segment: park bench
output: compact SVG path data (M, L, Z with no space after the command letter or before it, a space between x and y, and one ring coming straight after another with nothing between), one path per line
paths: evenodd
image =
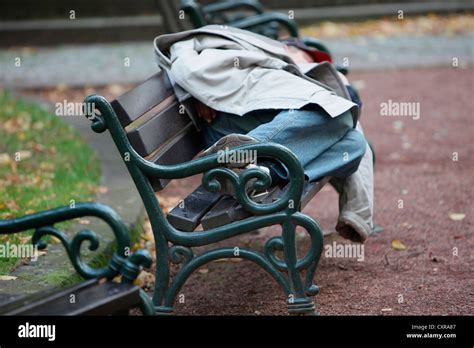
M188 101L182 104L177 100L170 82L165 72L161 71L144 82L111 102L98 95L91 95L85 99L86 110L91 111L87 116L92 122L91 128L98 134L108 130L129 171L146 209L153 231L156 250L156 265L155 286L153 300L157 314L168 314L173 312L175 299L188 277L202 265L219 259L242 258L256 263L271 275L281 287L287 299L289 313L314 313L313 297L320 289L312 283L323 245L323 234L315 220L300 211L330 178L312 183L305 182L303 170L298 160L293 153L283 146L269 143L244 146L229 150L228 155L238 155L238 151L257 151L258 155L276 160L286 167L290 174L291 180L286 186L273 188L261 198L250 197L245 187L252 180L254 188L267 189L271 180L268 174L256 168L246 169L238 175L219 161L217 154L195 158L203 148L202 140L193 120L193 114ZM193 248L212 244L268 226L280 225L283 233L266 241L261 252L229 244L196 254ZM189 177L202 173L202 184L166 215L161 207L156 193L164 189L171 180ZM295 231L297 226L303 227L310 237L309 249L303 257L297 257ZM220 181L224 178L231 180L236 191L236 198L219 194ZM171 278L170 263L182 263L179 269ZM202 230L196 229L201 224Z
M189 30L211 24L218 24L230 26L255 32L262 35L275 39L279 39L281 26L285 29L291 37L299 38L299 31L296 22L288 17L286 14L275 12L265 12L264 8L260 2L254 0L220 1L206 5L200 5L196 0L173 0L169 1L158 1L159 9L162 16L164 27L166 33L171 33ZM325 44L316 38L308 37L304 37L299 39L308 46L326 53L331 57L331 52ZM336 69L345 75L349 74L346 66L336 65ZM245 12L235 12L240 9L248 10Z
M0 220L0 235L17 233L33 229L32 243L42 250L48 245L42 238L49 235L58 238L66 249L68 255L76 271L86 280L67 289L55 289L37 293L31 296L25 296L19 297L15 294L1 294L0 301L0 315L97 315L126 314L130 308L139 307L145 315L154 315L154 309L150 298L143 290L133 284L141 268L151 266L151 259L147 250L139 250L132 254L128 229L115 211L101 203L78 203L73 207L63 207L49 210L9 220ZM64 232L54 227L56 223L87 216L91 216L99 218L109 225L117 240L116 250L108 264L98 269L90 267L81 258L81 245L86 241L90 243L89 249L93 251L99 247L99 239L93 231L86 229L79 232L71 238ZM122 275L120 284L111 280L118 275Z

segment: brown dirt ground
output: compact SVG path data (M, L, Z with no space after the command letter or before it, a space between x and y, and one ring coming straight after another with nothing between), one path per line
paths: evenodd
M474 69L447 68L360 73L351 73L350 78L359 88L364 104L362 122L368 138L376 148L377 159L376 174L376 222L384 227L385 231L370 238L365 244L365 258L362 263L352 259L322 258L314 280L322 289L316 297L317 310L324 315L474 315L473 265L473 207L474 145L472 141L474 126L472 119L474 83ZM287 315L284 294L270 276L249 261L236 262L213 262L192 276L181 291L185 301L176 305L176 314L185 315ZM325 187L304 210L307 214L318 220L326 233L325 243L346 242L333 232L337 216L337 196L330 187ZM400 102L420 102L421 116L418 121L408 117L380 116L380 103L390 100ZM246 246L260 250L269 236L279 233L277 226L219 243L220 246ZM164 204L168 206L182 198L199 183L199 178L172 182L160 195ZM85 94L81 91L33 92L47 97L53 101L65 98L81 100ZM99 91L108 96L119 94L127 87L113 85ZM392 240L399 240L406 246L406 250L396 250L391 247ZM466 217L460 221L452 221L449 213L463 213ZM307 247L307 236L298 239L301 254ZM452 161L454 151L458 153L458 161ZM402 210L397 207L401 198L404 205Z

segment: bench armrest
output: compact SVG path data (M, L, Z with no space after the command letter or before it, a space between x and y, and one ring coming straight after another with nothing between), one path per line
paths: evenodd
M279 211L287 210L286 206L290 200L293 204L290 209L292 213L298 210L304 183L304 171L296 155L284 146L274 143L260 143L243 146L228 150L228 156L239 155L238 151L246 151L255 152L261 157L274 158L286 167L290 175L290 187L281 200L267 205L261 205L254 202L248 197L245 191L245 184L253 178L257 178L254 188L264 189L269 186L271 180L269 175L258 169L249 169L242 172L239 176L229 168L224 167L219 159L219 155L215 154L183 163L166 165L154 163L140 156L130 143L124 130L112 106L103 96L91 95L84 100L86 105L92 104L94 106L85 110L93 110L97 109L99 113L93 111L85 116L92 122L91 127L95 132L100 133L109 130L121 154L128 154L126 164L135 180L144 180L143 173L147 178L154 177L161 179L178 179L204 173L203 184L206 189L217 191L220 187L216 177L226 177L234 184L238 201L246 209L255 214L268 214Z
M149 177L154 177L166 179L177 179L189 177L198 174L203 174L203 186L210 191L217 191L221 188L217 179L224 177L232 182L234 186L237 200L248 211L257 215L270 214L279 211L287 211L289 202L291 203L289 208L291 212L297 211L299 206L304 184L304 171L297 157L288 149L281 145L273 143L258 143L234 148L227 151L229 156L237 156L239 151L256 151L258 156L274 158L286 167L290 175L289 190L277 201L270 204L259 204L250 199L245 189L246 185L253 179L257 179L253 186L258 189L267 189L271 182L270 175L256 168L247 169L238 175L219 161L219 155L215 154L174 165L158 165L138 156L133 155L135 164L139 169Z
M281 13L271 12L257 15L228 23L228 25L242 29L250 29L254 27L272 23L278 23L287 29L289 33L292 37L298 37L299 35L298 27L294 21L289 19L287 16Z
M13 219L0 221L0 234L11 234L33 229L32 243L40 249L46 248L47 244L42 238L48 234L59 239L64 246L71 261L76 271L85 279L100 278L106 278L110 279L121 273L129 283L138 275L140 264L147 267L151 266L151 259L148 252L144 250L135 253L127 260L131 250L131 246L128 228L118 214L108 206L93 202L77 203L73 206L61 207L40 212ZM99 246L99 238L93 231L86 229L80 231L71 239L63 232L55 228L54 224L86 216L92 216L101 219L109 226L115 236L117 243L117 247L108 265L99 269L93 268L83 262L80 255L83 242L87 240L90 244L89 250L97 250Z

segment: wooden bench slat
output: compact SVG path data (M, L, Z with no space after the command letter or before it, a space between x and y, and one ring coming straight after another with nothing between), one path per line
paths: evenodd
M135 88L114 100L111 104L115 111L122 126L125 127L174 93L170 82L164 71L160 71L144 82Z
M193 123L186 113L180 113L180 105L178 101L174 101L164 109L159 112L146 122L129 132L128 135L130 142L136 151L143 157L147 156L178 134L185 127Z
M55 292L41 293L31 297L19 299L9 304L1 311L2 315L23 315L27 316L48 315L104 315L109 314L122 313L132 307L137 306L140 302L139 288L131 284L116 283L108 281L100 284L97 280L91 280L79 284L71 288ZM73 293L75 297L75 303L70 303L70 297Z
M225 196L202 218L201 223L204 229L208 229L215 228L234 221L238 221L246 218L252 216L252 214L246 210L238 203L234 197L229 196ZM255 199L256 202L266 204L270 203L282 195L282 188L278 186L271 188L268 194L259 199Z
M177 164L192 160L195 155L203 149L203 144L201 136L191 122L177 135L172 140L166 144L156 152L153 155L149 160L157 164L168 165ZM169 179L161 179L150 177L150 180L155 192L161 190L169 183Z
M252 214L245 210L233 197L227 196L219 201L201 220L201 224L205 230L218 227L232 222L241 220L252 216ZM305 183L301 199L301 205L303 209L309 202L322 188L330 178L324 178L317 182L309 182ZM269 203L276 200L283 195L284 191L289 187L287 185L283 188L278 187L273 189L262 201L262 203Z
M221 198L221 194L208 191L201 185L183 200L182 204L179 204L168 213L167 218L171 225L180 230L190 232L195 230L200 223L201 219Z
M43 291L30 295L15 297L12 300L3 302L0 305L0 315L4 315L19 308L25 308L35 303L44 302L46 298L52 299L61 297L66 292L70 293L79 291L83 288L88 287L97 283L98 282L95 278L78 284L72 287L62 291L58 291L57 289Z

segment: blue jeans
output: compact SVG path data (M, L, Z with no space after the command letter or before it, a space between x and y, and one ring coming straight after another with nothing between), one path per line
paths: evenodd
M319 108L277 111L273 110L257 111L241 116L221 112L212 123L201 122L204 141L208 147L224 136L233 133L246 134L262 142L272 142L280 144L290 149L295 154L302 164L307 179L311 181L327 176L340 177L347 177L356 171L365 152L367 144L364 136L353 127L353 118L349 111L337 117L333 118ZM287 178L286 170L275 163L274 169L281 178Z

